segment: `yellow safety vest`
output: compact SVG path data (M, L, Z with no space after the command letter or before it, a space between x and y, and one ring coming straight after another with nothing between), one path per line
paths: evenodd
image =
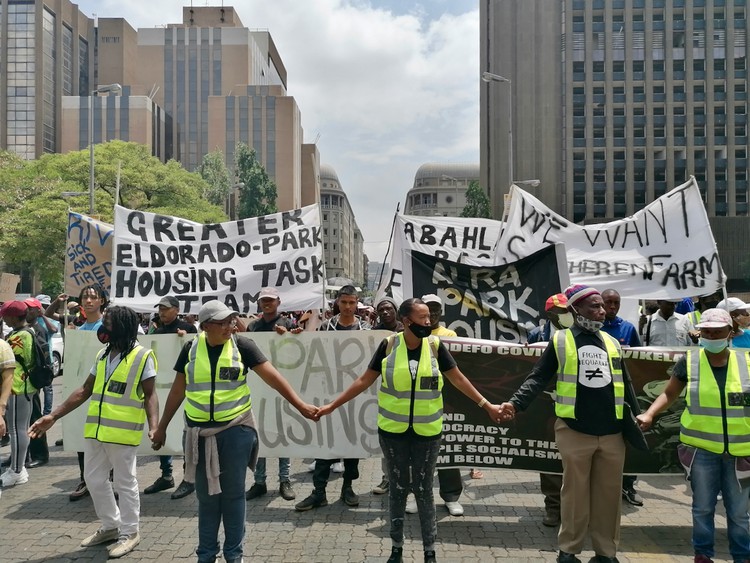
M382 360L381 383L378 393L378 427L384 431L392 433L405 433L411 426L416 434L423 436L438 436L442 429L443 400L442 396L443 378L439 370L436 355L439 339L433 335L423 339L416 378L412 379L409 363L407 348L402 332L387 338L386 357Z
M575 411L577 387L579 374L578 353L573 332L569 329L557 331L553 338L553 344L558 362L555 413L558 417L564 418L575 419ZM622 362L620 346L616 339L602 331L598 331L605 345L614 389L615 409L616 418L621 420L623 416L624 400L624 383L622 371Z
M148 357L152 356L156 370L156 359L152 351L137 344L121 361L107 381L106 374L106 357L102 349L99 354L94 385L84 429L84 437L108 443L136 446L140 444L146 419L146 412L144 406L144 394L140 384L142 373Z
M184 411L189 419L196 422L227 422L251 408L250 390L246 382L245 370L234 335L225 343L215 369L212 374L205 333L201 333L192 343L188 356L188 362L185 367L186 382L185 403Z
M750 379L748 363L750 359L747 352L732 350L728 359L726 384L724 394L725 400L726 436L724 426L724 413L722 413L720 391L704 350L694 351L690 350L686 354L688 380L686 398L687 405L681 417L680 439L683 443L718 454L725 454L725 437L729 454L738 457L750 456L750 407L745 406L745 397L750 397ZM738 404L730 405L730 395L739 400L731 401Z

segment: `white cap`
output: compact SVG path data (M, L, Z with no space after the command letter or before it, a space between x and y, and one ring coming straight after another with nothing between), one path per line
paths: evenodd
M434 294L426 294L421 297L421 299L425 304L430 303L437 303L441 305L442 307L442 301L438 295Z
M721 301L717 304L716 308L725 310L731 313L732 312L737 310L746 309L750 309L750 305L745 303L741 299L734 297L730 297Z
M213 300L205 303L201 308L198 314L198 319L200 323L214 321L222 321L232 316L238 315L239 313L230 309L227 305L217 300Z

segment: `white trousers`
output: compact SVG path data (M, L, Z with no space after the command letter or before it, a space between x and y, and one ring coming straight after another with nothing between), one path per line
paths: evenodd
M139 531L139 523L140 501L138 483L136 477L136 453L137 447L99 442L94 439L85 439L84 454L84 478L93 501L96 513L101 522L101 527L106 530L118 528L121 535L130 535ZM109 472L113 469L114 488L119 496L119 508L114 496L113 487L109 480Z

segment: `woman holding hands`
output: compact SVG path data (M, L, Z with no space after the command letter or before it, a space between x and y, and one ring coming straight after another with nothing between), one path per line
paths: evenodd
M425 563L435 562L436 519L432 482L441 441L443 417L443 374L459 390L486 410L493 422L500 422L499 406L488 402L462 373L447 349L431 332L429 308L420 299L411 298L402 303L398 311L404 330L385 339L377 349L366 371L332 402L318 409L318 416L326 415L366 390L380 377L378 396L378 429L380 445L387 464L390 483L389 496L391 528L390 533L393 545L389 563L402 563L403 545L403 527L407 495L411 489L416 497L421 526Z

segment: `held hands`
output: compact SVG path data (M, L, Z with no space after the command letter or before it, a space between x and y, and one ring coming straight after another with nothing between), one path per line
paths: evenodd
M152 449L159 450L165 444L166 438L166 431L158 427L154 430L149 432L149 437L152 442Z
M516 410L514 406L511 402L503 402L499 407L499 418L498 422L507 422L512 420L515 418Z
M306 403L303 404L298 410L304 417L314 421L319 421L318 409L319 411L318 406Z
M642 413L635 417L638 423L641 430L644 431L648 430L652 425L653 421L653 417L647 413Z
M323 416L329 415L331 413L335 410L330 403L318 408L318 419Z
M54 424L55 420L52 416L48 414L38 419L28 430L28 434L30 438L39 438Z

